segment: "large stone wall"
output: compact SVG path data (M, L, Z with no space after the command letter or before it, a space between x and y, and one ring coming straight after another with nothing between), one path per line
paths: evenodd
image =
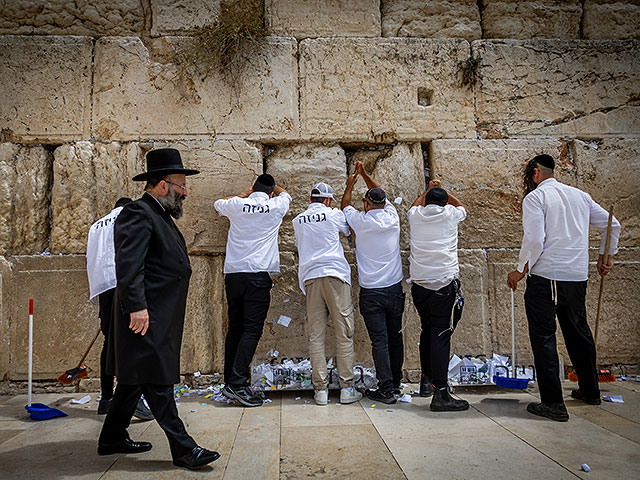
M272 347L288 358L308 356L304 296L298 287L296 254L291 219L307 207L310 187L321 180L332 184L338 204L356 161L363 161L368 172L397 203L402 225L401 246L406 278L408 273L409 236L404 215L429 178L437 178L467 205L468 217L460 226L460 266L466 301L463 319L452 340L457 355L507 354L510 349L510 298L505 275L515 267L521 238L522 165L535 154L545 152L557 159L559 180L583 189L607 209L612 205L623 228L613 273L607 278L599 338L599 364L638 368L640 347L637 295L640 242L640 3L636 0L481 0L355 0L264 0L265 25L270 35L247 52L229 74L212 70L198 75L176 62L176 53L190 47L194 32L218 19L224 0L131 0L78 2L5 0L0 11L0 290L0 380L21 381L26 377L26 305L32 296L36 302L35 379L52 379L75 364L97 329L97 309L89 301L84 262L87 229L123 195L138 197L143 187L130 178L143 169L145 152L166 145L180 149L186 164L203 172L189 179L184 218L178 221L189 248L193 270L184 334L181 368L183 373L222 371L227 324L223 267L228 221L215 213L214 200L243 191L261 172L270 172L294 199L280 231L281 274L276 276L268 322L285 314L293 319L289 327L266 328L255 358L259 362ZM419 321L406 284L405 367L411 379L419 368ZM520 286L516 293L517 351L523 363L532 361ZM601 233L591 231L591 276L587 303L589 320L593 327L599 283L594 267ZM356 314L356 360L371 364L370 342L360 314ZM359 292L354 252L345 239L343 243L351 268L355 306ZM463 85L462 63L476 57L475 82ZM88 360L92 377L98 370L98 347L93 348ZM359 208L365 188L361 180L355 186L353 204ZM561 354L571 364L559 334Z

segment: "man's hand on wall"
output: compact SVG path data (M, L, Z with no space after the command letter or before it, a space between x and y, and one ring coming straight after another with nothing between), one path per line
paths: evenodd
M130 323L129 328L132 329L135 334L140 333L143 337L147 331L149 324L149 317L147 308L139 311L130 313Z

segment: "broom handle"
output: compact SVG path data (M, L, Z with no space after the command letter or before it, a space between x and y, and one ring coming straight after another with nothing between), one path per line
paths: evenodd
M31 406L32 400L32 364L33 342L33 299L29 299L29 329L28 362L28 400L27 404Z
M88 354L98 337L101 331L101 327L99 327L97 331L95 336L91 342L89 346L85 352L78 365L78 367L82 366L82 365Z
M512 377L515 378L517 377L516 368L515 345L515 306L514 293L513 289L510 289L511 293L511 332L512 354Z
M597 311L595 325L595 329L594 344L597 345L598 333L602 299L603 297L605 280L606 276L602 274L600 284L600 288L597 306ZM605 246L604 259L604 265L607 265L608 261L610 243L611 229L613 214L613 210L614 206L612 205L610 208L606 234Z

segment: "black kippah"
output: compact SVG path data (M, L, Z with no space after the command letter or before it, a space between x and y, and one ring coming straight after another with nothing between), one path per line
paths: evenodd
M555 168L555 162L553 158L549 155L547 154L541 154L533 158L533 159L537 164L548 168L552 170Z
M448 200L448 194L444 189L440 188L432 188L427 192L426 197L426 205L433 204L443 206L447 204Z
M377 205L385 203L386 199L386 195L384 191L380 188L375 187L368 190L365 195L365 198L370 202Z
M256 180L256 182L267 187L274 187L275 185L275 181L273 177L269 174L260 174Z

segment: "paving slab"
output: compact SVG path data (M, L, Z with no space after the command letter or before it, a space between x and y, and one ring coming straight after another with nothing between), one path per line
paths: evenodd
M472 407L491 418L518 438L574 474L585 478L586 473L580 471L580 464L587 463L592 469L587 478L598 478L635 479L640 468L639 447L638 443L632 441L591 422L577 414L570 415L570 422L556 422L529 414L526 410L527 403L535 400L535 396L525 392L486 396L464 395Z

